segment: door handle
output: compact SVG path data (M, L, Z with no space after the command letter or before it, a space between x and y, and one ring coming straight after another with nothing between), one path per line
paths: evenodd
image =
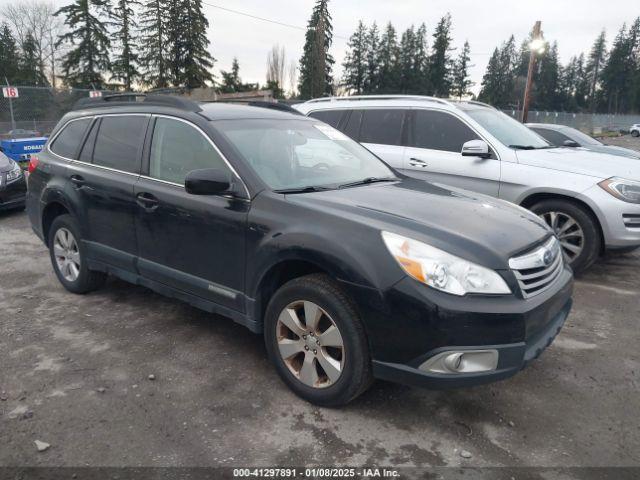
M83 187L86 183L82 176L76 175L71 175L70 180L75 187L75 188L79 188Z
M409 163L412 166L418 166L424 168L428 166L428 163L421 159L413 157L411 157Z
M71 175L70 180L76 190L81 190L90 191L94 190L93 187L89 186L86 182L82 176L76 175Z
M148 211L152 211L156 209L159 205L159 201L156 197L149 193L142 192L137 194L136 199L137 203L143 208Z

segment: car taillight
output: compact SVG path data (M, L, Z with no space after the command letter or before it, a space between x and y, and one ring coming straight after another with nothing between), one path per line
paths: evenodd
M39 161L38 157L36 155L32 154L28 165L28 170L29 174L33 173L36 169L38 167Z

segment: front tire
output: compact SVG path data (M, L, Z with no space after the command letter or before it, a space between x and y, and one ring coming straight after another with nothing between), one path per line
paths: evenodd
M352 301L331 278L321 274L312 274L289 281L277 291L269 303L265 317L264 335L268 355L283 381L300 397L314 404L322 406L339 406L348 403L367 389L372 381L370 354L364 329Z
M631 132L631 135L634 137L639 137L640 135L640 131L637 131L635 130Z
M71 215L65 214L57 217L53 220L49 233L48 243L52 265L58 279L65 288L73 293L82 294L92 291L102 286L106 279L106 274L88 269L86 260L85 249L81 241L80 229L76 221Z
M542 201L532 206L531 210L544 220L555 233L560 242L565 258L576 274L583 272L597 260L601 252L602 242L597 222L585 208L572 202L556 199Z

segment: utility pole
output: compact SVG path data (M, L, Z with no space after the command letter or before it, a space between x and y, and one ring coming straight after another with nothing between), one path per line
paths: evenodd
M533 78L533 74L535 67L536 57L536 53L544 53L544 45L541 34L541 21L536 21L533 30L532 40L529 46L530 48L530 54L527 78L524 95L522 113L522 118L521 116L522 123L526 123L527 121Z

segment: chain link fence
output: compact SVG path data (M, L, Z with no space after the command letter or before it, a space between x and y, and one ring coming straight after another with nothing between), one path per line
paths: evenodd
M546 123L570 126L589 134L598 134L610 132L629 133L630 126L634 124L640 123L640 115L621 115L559 112L536 111L528 111L528 123ZM522 112L519 110L503 110L504 113L520 121Z
M91 89L55 89L47 87L34 87L12 86L18 90L18 98L11 98L0 97L0 139L40 136L48 136L61 117L71 109L75 102L81 98L89 97ZM103 90L103 94L112 93Z
M18 98L11 99L0 97L0 139L39 136L47 136L52 130L63 115L69 111L78 99L89 97L91 89L55 89L47 87L34 87L14 86L18 91ZM532 123L550 123L570 126L590 134L596 134L610 132L628 132L630 126L640 122L640 115L617 115L536 111L529 111L528 121ZM180 89L168 89L152 92L182 95L186 93ZM503 110L508 115L519 120L521 116L520 110ZM265 96L270 91L261 91L259 96ZM193 99L200 99L201 95L194 95L190 92ZM104 90L102 94L117 93ZM219 100L225 95L214 95Z

